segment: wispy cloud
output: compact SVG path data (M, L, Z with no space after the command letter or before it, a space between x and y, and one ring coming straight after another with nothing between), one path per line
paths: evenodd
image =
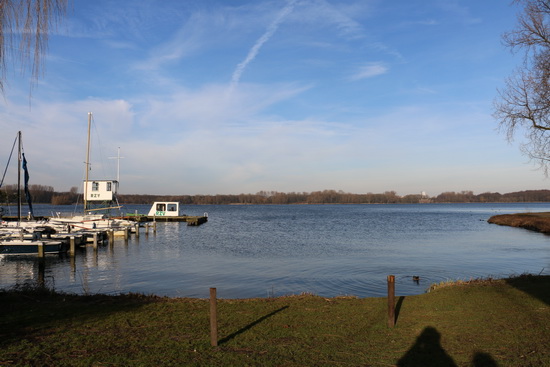
M360 39L365 37L365 31L361 23L354 19L356 16L364 17L369 15L369 5L367 1L355 2L350 3L346 2L329 2L325 0L304 0L299 2L300 11L297 10L293 15L294 20L303 24L308 24L314 26L329 27L336 30L338 35L348 40L353 39Z
M389 69L384 63L378 62L369 63L360 67L358 71L353 75L351 76L351 80L355 81L367 78L373 77L387 73Z
M481 18L473 15L469 7L462 5L459 1L455 0L446 1L438 0L435 4L443 10L458 17L463 22L467 24L476 24L481 22Z
M150 52L151 56L143 61L138 62L134 67L138 70L155 70L159 68L167 62L174 62L179 60L186 55L188 55L196 50L199 46L198 39L201 39L202 34L201 27L205 26L202 18L199 14L195 14L184 26L180 28L170 40L156 47Z
M260 37L249 51L244 61L238 64L232 76L231 85L231 89L233 89L237 86L244 71L250 62L252 62L259 52L261 47L272 37L277 30L280 24L282 23L286 16L291 13L295 5L296 0L289 0L286 6L279 13L273 22L269 26L264 34Z

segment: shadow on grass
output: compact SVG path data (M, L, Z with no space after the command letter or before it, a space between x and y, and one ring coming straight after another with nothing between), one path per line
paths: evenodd
M6 346L23 338L31 338L38 333L47 328L53 328L57 325L63 325L67 320L77 319L79 323L84 323L90 319L102 318L116 313L136 310L151 302L155 301L159 297L133 294L115 296L99 295L81 295L60 293L46 287L34 286L29 286L0 291L0 341L0 347Z
M498 365L494 359L490 355L486 353L479 352L477 353L476 353L472 361L471 367L498 367Z
M451 357L446 352L440 344L441 335L434 327L426 327L417 338L414 344L397 363L397 367L427 367L431 366L444 367L457 367L457 365Z
M400 296L396 304L395 311L395 324L397 324L397 323L402 305L406 297L404 296Z
M525 274L519 276L506 279L506 283L515 288L527 294L544 302L548 305L550 305L550 276L544 275L533 275Z
M255 321L249 324L235 332L220 340L218 344L220 345L225 343L231 340L237 336L249 330L260 323L280 312L290 307L288 306L284 306L266 315L261 317Z
M445 351L440 342L441 338L441 334L434 327L426 327L417 338L414 344L399 360L396 365L399 367L459 367L451 356ZM470 366L475 367L498 367L498 365L491 355L483 352L477 352L473 357Z

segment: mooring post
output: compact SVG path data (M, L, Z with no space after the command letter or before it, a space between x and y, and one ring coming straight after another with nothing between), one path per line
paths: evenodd
M149 222L146 222L145 225L145 232L146 236L149 235Z
M69 241L70 245L69 251L70 255L70 256L74 257L76 252L75 249L75 237L73 236L71 236Z
M210 318L211 340L211 346L218 346L218 340L217 319L217 305L216 292L217 292L216 288L210 288Z
M388 327L394 327L395 325L395 276L393 275L388 275L387 279L388 291Z
M136 238L139 238L140 234L139 231L139 223L136 223L135 226L135 234Z
M108 240L110 245L112 246L114 243L114 231L115 230L112 229L108 230Z
M97 249L98 245L98 236L97 232L94 232L93 235L93 248L96 249Z
M157 225L156 219L153 223L153 233L157 234L156 233Z
M46 265L45 262L45 258L41 257L43 258L39 258L38 263L38 268L37 281L39 286L41 287L45 287L45 269Z
M76 265L75 256L70 256L70 268L72 273L75 273L76 271Z
M38 250L38 257L43 258L45 255L44 246L44 242L40 242L37 244Z

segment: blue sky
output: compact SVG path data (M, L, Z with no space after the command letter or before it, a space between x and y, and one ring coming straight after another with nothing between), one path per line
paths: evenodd
M22 76L15 66L9 74L4 100L0 102L0 159L5 162L17 131L21 129L32 183L52 186L60 192L81 184L84 174L88 112L93 112L91 179L116 179L117 152L120 146L120 192L150 194L226 194L253 193L263 190L308 192L329 189L358 193L394 191L401 195L424 192L433 196L445 191L502 192L547 188L548 180L518 149L524 140L521 133L510 144L492 116L493 101L507 76L521 63L521 55L514 55L502 45L501 34L515 27L518 7L502 0L308 0L244 1L108 0L77 1L50 40L44 75L33 88L30 100L28 74Z

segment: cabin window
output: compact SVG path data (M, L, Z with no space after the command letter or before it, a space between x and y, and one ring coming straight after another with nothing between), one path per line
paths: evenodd
M165 211L166 209L165 204L157 204L156 211Z
M92 191L99 191L99 183L97 182L92 182Z
M106 190L108 191L112 191L112 184L111 182L107 182L106 185L107 185Z
M174 211L172 212L176 211L177 205L175 204L168 204L167 207L167 211Z

